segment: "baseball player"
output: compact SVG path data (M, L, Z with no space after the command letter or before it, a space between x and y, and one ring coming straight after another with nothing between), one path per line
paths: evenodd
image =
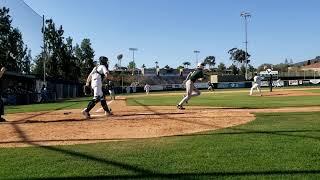
M204 69L204 64L202 63L198 63L197 68L197 69L193 71L193 72L188 75L185 83L186 89L186 96L184 96L180 103L177 106L178 109L184 110L183 104L187 102L190 98L194 96L198 96L201 94L199 90L194 86L195 81L199 79L200 81L204 78L203 67Z
M87 79L86 86L89 86L91 81L91 88L93 89L94 95L93 99L88 103L87 108L85 108L82 112L82 113L86 119L90 119L90 111L96 104L96 103L100 101L101 105L103 108L106 116L112 115L112 113L110 109L109 109L102 90L102 84L103 78L108 78L109 74L108 67L108 58L102 55L99 59L100 63L98 66L94 67L92 71L89 75Z
M111 99L115 100L114 85L115 84L111 81L109 81L108 84L108 89L110 96Z
M3 118L1 116L4 115L4 102L2 100L1 93L2 95L1 90L0 88L0 121L0 122L4 122L7 121ZM4 68L3 66L0 71L0 79L1 79L3 75L6 70L5 66Z
M213 84L209 81L208 82L208 90L211 91L215 91Z
M260 95L261 96L262 96L261 89L261 78L256 72L255 74L254 81L252 87L250 91L250 96L252 96L253 90L256 89L259 91Z
M150 85L148 84L147 83L144 87L144 89L147 95L149 94L150 89Z
M276 87L281 87L281 79L279 78L276 82L275 88Z

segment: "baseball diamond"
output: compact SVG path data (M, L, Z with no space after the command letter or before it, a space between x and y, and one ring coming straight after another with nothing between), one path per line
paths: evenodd
M32 180L57 179L223 179L320 179L320 70L319 37L320 1L270 1L154 0L110 0L106 1L72 0L65 1L9 0L0 0L0 179L28 179Z

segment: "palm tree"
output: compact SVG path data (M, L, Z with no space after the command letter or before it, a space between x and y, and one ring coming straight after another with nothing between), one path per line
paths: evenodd
M115 70L119 69L119 65L117 64L115 64L114 67Z
M189 65L190 67L191 63L186 61L187 62L183 62L183 64L187 69Z
M209 70L210 69L216 64L215 61L215 57L213 56L207 56L204 61L205 64L209 66Z
M123 57L122 53L121 55L120 53L117 57L117 58L119 62L119 66L121 69L121 61Z
M157 70L158 66L158 61L155 61L155 65L156 65L155 67Z

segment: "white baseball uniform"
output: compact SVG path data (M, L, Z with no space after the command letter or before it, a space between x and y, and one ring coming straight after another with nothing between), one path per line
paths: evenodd
M103 97L102 84L102 80L101 75L107 75L108 73L108 72L107 68L103 65L98 65L100 66L95 67L90 74L89 77L91 77L91 88L92 88L94 92L94 96L93 99L100 98L98 97L102 98Z
M150 89L150 85L146 84L144 87L144 89L147 95L148 94L149 94Z
M254 77L254 81L252 87L250 91L250 95L252 95L254 89L257 89L259 92L261 96L261 77L257 75Z

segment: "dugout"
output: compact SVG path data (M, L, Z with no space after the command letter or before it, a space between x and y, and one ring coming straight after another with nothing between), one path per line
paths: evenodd
M0 82L0 87L4 101L6 104L10 104L14 105L19 104L28 104L32 103L36 101L35 84L36 77L32 75L26 75L14 72L8 71L6 71L2 78Z

